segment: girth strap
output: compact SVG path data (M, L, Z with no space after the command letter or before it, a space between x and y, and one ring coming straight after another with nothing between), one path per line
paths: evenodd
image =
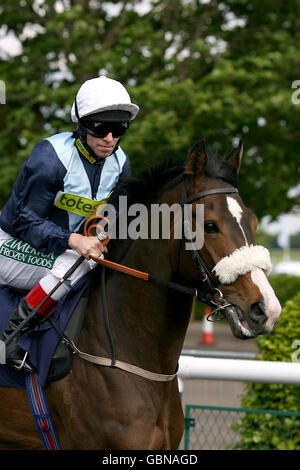
M95 356L82 352L73 344L73 347L77 355L81 358L89 362L102 366L113 367L132 373L141 377L155 381L165 382L173 380L177 375L178 365L175 374L163 374L155 373L127 363L117 360L116 359L113 363L111 359L102 357Z
M66 335L60 329L56 324L52 318L48 318L48 320L55 329L58 334L63 340L65 345L71 349L74 354L82 359L92 363L96 365L110 367L114 367L134 374L147 379L155 381L165 382L173 380L177 375L178 365L174 374L165 374L155 373L127 363L115 359L113 352L111 359L107 358L96 356L80 351L76 346L73 341L66 337ZM110 336L110 332L108 332L111 342L111 347L113 344Z
M174 374L163 374L152 372L136 366L115 359L115 351L114 344L110 329L106 299L105 280L105 267L102 266L101 282L102 288L102 301L104 313L105 328L109 340L111 352L111 358L98 357L81 351L77 348L73 341L68 338L61 329L60 329L52 318L48 318L48 320L62 339L65 345L71 349L74 354L83 359L96 365L102 366L113 367L126 371L147 379L150 380L162 382L167 382L172 380L177 376L178 364Z

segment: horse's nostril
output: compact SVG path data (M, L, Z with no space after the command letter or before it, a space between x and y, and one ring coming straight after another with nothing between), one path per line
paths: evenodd
M265 304L262 302L258 301L251 304L250 309L251 320L256 323L262 324L263 323L267 320L267 317L265 313Z

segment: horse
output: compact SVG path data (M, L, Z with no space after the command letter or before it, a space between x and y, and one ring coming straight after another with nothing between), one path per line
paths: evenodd
M237 190L237 184L243 149L242 142L230 157L219 157L207 150L203 140L195 144L182 164L158 166L142 179L133 179L127 183L128 200L146 204L187 204L192 210L192 228L195 229L197 207L204 204L204 243L200 248L186 249L185 243L174 236L175 216L170 217L170 238L142 238L110 241L108 245L110 259L129 267L146 272L165 282L149 282L112 270L107 271L105 286L107 310L109 314L110 337L106 331L101 292L102 277L97 267L94 271L91 292L78 344L78 350L83 350L94 356L110 358L112 338L116 360L153 373L154 380L117 367L103 367L76 357L71 371L65 378L49 383L45 389L47 402L62 449L69 450L168 450L177 449L183 435L184 419L176 374L177 366L190 319L194 295L221 310L229 322L233 335L241 339L248 339L271 331L280 314L280 305L267 279L268 263L264 252L259 260L261 253L254 240L257 220L252 211L245 206ZM25 390L0 387L0 449L41 450L43 446L32 416ZM161 381L154 378L161 375L170 379ZM182 286L182 290L171 287Z

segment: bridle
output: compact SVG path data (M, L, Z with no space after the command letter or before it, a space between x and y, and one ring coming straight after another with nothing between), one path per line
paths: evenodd
M71 350L76 355L85 360L101 366L115 367L151 380L164 382L171 381L176 377L178 366L174 374L161 374L152 372L116 359L114 344L110 329L108 310L106 301L105 276L105 266L126 274L158 285L176 290L196 297L201 301L217 308L208 315L212 318L216 313L217 315L227 307L231 307L233 305L225 300L222 293L218 288L220 282L213 278L195 245L191 251L192 258L196 264L197 268L202 275L202 284L206 284L208 288L208 293L205 297L199 292L197 288L192 288L179 284L161 279L150 274L133 269L108 260L92 257L92 259L102 266L101 277L102 307L103 305L105 327L110 346L111 357L107 358L90 355L79 350L76 346L73 341L67 338L51 318L48 319L64 342ZM215 194L223 194L238 193L237 189L233 187L229 188L216 188L197 193L187 197L187 178L184 179L182 193L182 199L180 202L181 209L185 204L189 204L204 197ZM92 216L85 222L85 235L91 235L90 228L96 228L95 220L97 216ZM185 227L184 235L188 234L189 241L191 244L192 234L188 219L184 219L184 210L183 212L182 223ZM176 269L178 267L182 242L182 237L177 245L176 260ZM218 300L213 300L216 294L218 295ZM103 218L101 215L97 218Z
M131 276L162 286L186 293L195 296L202 302L215 308L207 318L211 321L218 320L218 313L228 307L233 305L225 300L221 291L218 287L220 283L211 273L205 264L198 250L192 240L192 231L189 221L184 215L184 210L182 210L182 235L178 242L175 257L175 273L178 272L178 268L180 259L180 254L182 247L183 235L193 248L189 251L196 266L202 276L201 283L201 288L193 288L159 278L151 274L134 269L105 259L97 258L92 256L92 259L101 265L124 273ZM187 195L187 187L188 179L186 176L183 182L181 200L179 203L181 210L185 204L190 204L195 201L210 195L238 193L238 189L234 187L223 188L223 187L211 189L188 196ZM93 235L90 231L93 228L97 228L96 219L106 218L102 216L92 216L85 222L85 236ZM202 285L207 286L207 291L203 293ZM102 241L105 245L109 240ZM217 294L217 300L214 299ZM101 229L103 234L104 229Z
M218 318L219 313L223 311L227 307L233 306L232 304L225 300L221 291L218 287L220 283L217 279L213 277L211 273L205 264L198 250L192 240L192 230L188 219L184 217L183 205L190 204L209 195L222 194L238 194L238 189L234 187L220 187L196 193L187 197L187 189L188 179L186 175L182 187L181 201L179 202L182 212L182 236L179 240L177 245L175 257L175 272L178 272L178 268L180 259L180 254L182 247L183 235L187 239L192 247L189 251L196 266L202 276L201 283L201 288L192 288L173 282L164 280L148 273L143 272L103 259L92 257L97 263L110 268L152 283L186 293L195 296L202 302L213 307L214 309L207 318L210 321L215 321L223 318ZM98 226L95 223L95 216L93 216L85 222L85 235L89 235L89 227L94 228ZM207 286L207 291L203 293L203 285ZM102 215L97 218L104 218ZM91 225L89 226L89 221L91 221ZM217 294L217 300L214 299Z
M192 241L192 231L189 220L184 217L184 211L182 210L182 233L192 246L191 252L192 258L202 276L201 283L207 286L207 292L201 294L196 288L196 297L203 303L216 307L209 316L208 320L212 321L212 317L217 313L227 307L232 305L224 299L222 293L218 287L220 283L217 279L212 276L211 273L206 266L198 250ZM224 188L225 187L210 189L202 192L196 193L188 197L187 194L187 187L188 179L185 177L182 188L182 197L180 203L181 209L185 204L189 204L210 195L221 194L227 194L238 193L238 189L234 187ZM183 238L182 236L177 245L175 259L175 271L178 271ZM217 301L213 300L216 294L218 295Z

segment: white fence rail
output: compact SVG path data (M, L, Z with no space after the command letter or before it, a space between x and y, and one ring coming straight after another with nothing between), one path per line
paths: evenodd
M234 359L255 359L257 356L257 354L253 352L242 352L232 351L214 350L192 349L183 349L181 355L183 356L204 357Z
M193 379L221 380L228 381L249 382L272 383L283 384L300 385L300 362L279 362L232 359L197 357L193 356L181 355L179 362L178 378L180 391L183 391L184 380Z

